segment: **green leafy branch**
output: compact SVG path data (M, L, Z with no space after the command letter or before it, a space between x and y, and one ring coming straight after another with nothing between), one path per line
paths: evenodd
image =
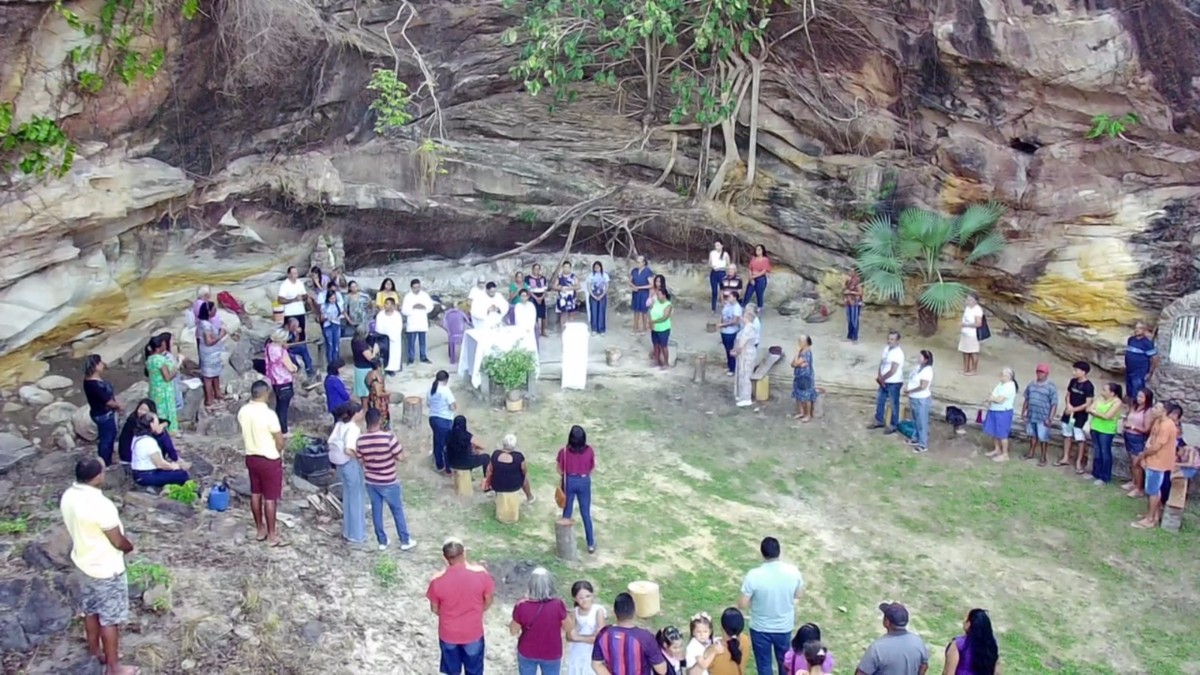
M517 390L525 387L537 368L536 356L529 350L518 348L514 348L503 352L496 351L485 356L481 365L481 370L488 376L489 380L509 391Z
M62 177L72 166L77 148L68 138L56 121L48 117L36 116L14 127L13 123L14 111L11 103L3 102L0 106L0 169L7 173L18 167L24 175L40 177L47 175Z
M414 119L408 109L412 99L406 83L399 79L393 70L381 68L373 71L367 89L377 93L369 108L376 113L375 132L381 135L390 130L406 125Z
M1092 119L1092 126L1084 137L1089 140L1093 140L1106 137L1112 139L1119 138L1128 142L1136 144L1124 135L1130 127L1140 124L1140 118L1134 113L1130 112L1118 117L1114 117L1106 114L1095 115Z

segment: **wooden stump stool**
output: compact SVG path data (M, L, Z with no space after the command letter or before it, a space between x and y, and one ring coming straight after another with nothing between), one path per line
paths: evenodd
M605 350L606 363L609 367L613 367L617 366L622 354L621 350L617 348L609 348Z
M578 559L578 550L574 528L573 519L565 518L556 519L555 533L556 553L561 560L573 561Z
M658 584L650 581L640 580L629 583L628 590L635 602L636 616L640 619L647 619L656 616L660 613L660 594Z
M706 382L707 353L700 353L695 355L694 364L693 383L701 384Z
M520 510L524 497L522 492L495 493L495 516L498 521L505 524L511 524L519 522Z
M407 427L412 428L417 428L423 417L423 401L420 397L414 396L410 396L403 399L402 418L402 424Z
M473 493L472 476L472 472L468 470L453 470L452 473L453 486L455 494L461 497L470 497Z

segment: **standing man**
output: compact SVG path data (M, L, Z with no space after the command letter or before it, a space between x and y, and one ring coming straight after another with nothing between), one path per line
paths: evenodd
M426 364L432 363L427 356L426 341L429 324L428 316L433 307L433 302L429 294L422 290L420 279L413 279L410 284L410 291L404 298L401 312L407 321L407 365L412 366L414 362L415 346L419 341L420 361Z
M1049 364L1039 362L1035 371L1035 381L1026 386L1022 411L1022 416L1026 421L1026 431L1030 441L1029 449L1023 459L1034 459L1035 449L1040 446L1040 458L1037 466L1046 466L1047 460L1048 444L1057 406L1057 388L1048 378L1050 371Z
M795 602L802 594L804 583L801 574L795 566L780 560L781 550L779 541L773 537L766 537L761 541L760 550L764 562L746 575L737 604L739 609L750 612L750 640L758 675L773 675L772 662L778 663L780 675L786 672L783 666L785 654L789 650L795 621Z
M629 593L622 592L614 599L614 614L617 624L603 627L595 637L592 653L593 670L598 675L664 675L667 671L667 664L664 655L655 638L649 631L636 625L635 602Z
M499 327L508 311L508 302L496 292L496 285L492 282L487 282L483 294L474 296L470 308L472 323L475 328L494 328Z
M251 400L239 410L237 417L244 444L245 462L249 476L251 495L251 508L256 528L258 541L267 541L269 546L276 547L284 545L277 535L276 522L277 506L282 494L283 472L282 451L285 446L279 418L267 403L272 388L265 380L256 380L251 387Z
M875 379L878 388L874 421L868 428L873 429L883 428L885 434L894 433L899 422L899 395L902 387L905 356L900 346L900 332L892 330L888 333L886 345L883 350L880 365ZM886 404L890 401L891 407L890 425L885 425L884 419Z
M878 606L883 615L883 625L887 633L870 644L856 668L856 675L924 675L928 668L928 649L920 636L907 630L909 615L904 605L897 603L882 603Z
M290 265L287 269L287 277L281 284L276 300L278 304L282 305L285 324L289 318L296 318L298 327L298 336L301 341L306 341L306 302L308 294L303 280L299 279L297 267Z
M476 299L486 295L486 288L487 280L484 275L479 275L477 279L476 285L470 289L467 298L469 304L473 304L476 300Z
M859 338L860 319L863 301L863 292L861 286L861 281L857 270L852 268L844 286L843 295L847 318L847 341L856 344Z
M402 493L396 472L397 461L405 460L404 449L392 433L381 428L382 415L378 409L368 408L365 414L366 432L359 436L355 447L358 458L363 468L367 494L371 503L372 519L379 550L384 551L388 546L388 539L384 525L383 506L387 505L392 514L400 544L400 551L409 551L417 545L409 533L402 503Z
M736 364L736 358L731 352L734 347L737 335L740 329L743 309L735 293L724 292L719 332L726 354L727 375L735 376Z
M1147 383L1158 365L1159 360L1153 337L1147 325L1143 322L1138 322L1135 327L1134 334L1127 341L1127 345L1124 355L1126 373L1125 377L1126 391L1131 400L1136 400L1137 392L1145 388Z
M1177 404L1172 403L1165 406L1160 404L1151 409L1151 431L1144 451L1133 460L1143 468L1145 477L1143 488L1148 500L1148 511L1144 517L1132 523L1133 528L1150 529L1157 527L1161 518L1163 504L1162 489L1169 473L1174 467L1180 431L1178 426L1170 413L1182 412Z
M125 535L116 505L101 492L104 481L104 464L96 458L87 456L77 462L75 468L75 482L63 495L60 502L61 514L72 541L71 558L81 576L81 595L88 651L102 663L106 675L135 675L137 668L119 664L119 625L127 621L129 592L125 569L124 555L133 551L133 545Z
M1095 396L1094 385L1088 379L1090 365L1086 362L1081 361L1073 363L1073 377L1069 384L1062 419L1062 433L1064 440L1063 455L1055 466L1065 466L1070 464L1071 451L1073 443L1077 444L1079 449L1076 465L1076 474L1084 474L1087 461L1088 434L1083 431L1088 419L1087 410Z
M484 614L492 605L495 587L494 580L484 567L467 562L464 543L454 538L446 540L442 548L447 567L433 576L426 593L432 612L438 616L438 631L440 651L440 672L444 675L482 675L484 671L484 654L485 646L483 620Z

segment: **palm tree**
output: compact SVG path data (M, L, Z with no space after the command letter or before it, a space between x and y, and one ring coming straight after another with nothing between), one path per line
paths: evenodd
M885 216L877 216L863 225L863 235L857 249L856 262L866 291L880 299L901 302L907 301L910 290L915 291L920 334L926 337L936 333L939 317L961 306L970 289L961 282L946 278L981 260L1000 254L1007 247L1007 240L995 225L1004 212L1002 205L992 203L971 205L956 217L951 217L929 210L910 208L903 210L895 223Z

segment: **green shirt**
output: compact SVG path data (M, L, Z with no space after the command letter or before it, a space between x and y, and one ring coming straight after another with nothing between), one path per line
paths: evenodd
M1099 433L1110 434L1115 434L1117 430L1118 421L1115 415L1112 420L1104 419L1097 414L1093 414L1091 418L1091 429ZM1096 413L1103 413L1107 414L1118 401L1115 397L1107 402L1102 400L1095 403Z
M671 306L670 301L656 301L650 307L649 314L653 330L659 332L671 330L671 323L670 318L663 318L667 308Z

